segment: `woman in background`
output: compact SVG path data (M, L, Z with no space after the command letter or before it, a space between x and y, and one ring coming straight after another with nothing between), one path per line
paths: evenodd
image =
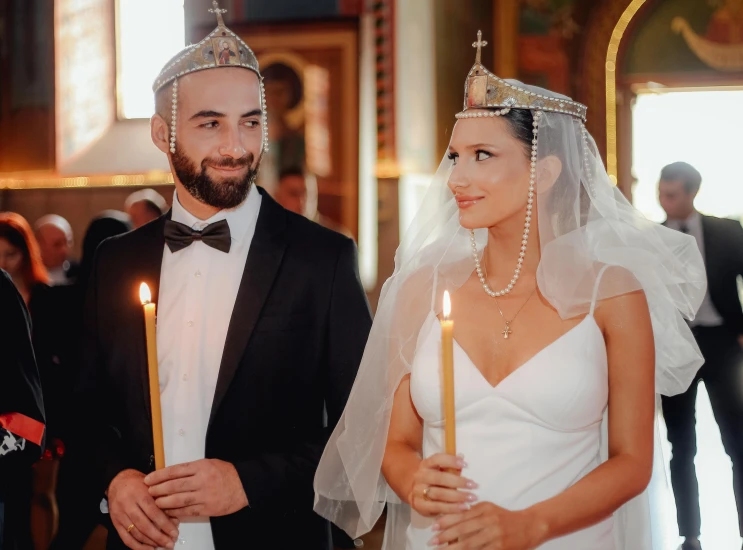
M43 264L39 246L28 222L21 215L10 212L0 212L0 269L4 269L10 276L27 306L39 295L44 293L50 279L47 271Z

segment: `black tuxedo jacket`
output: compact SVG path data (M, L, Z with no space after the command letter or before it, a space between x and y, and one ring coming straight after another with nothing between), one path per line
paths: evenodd
M708 281L708 292L713 305L723 319L725 326L737 335L743 335L743 311L738 293L737 282L738 276L743 276L743 228L738 221L710 216L702 215L701 219L704 247L704 258L706 273Z
M256 227L227 334L206 437L206 456L234 463L250 505L233 515L210 519L216 550L283 548L327 549L329 545L329 524L313 512L313 477L327 438L340 417L355 378L371 325L371 314L358 275L356 251L353 241L283 209L259 188L263 197ZM101 494L120 471L130 468L149 473L154 465L143 312L137 295L141 281L147 282L157 300L167 215L139 229L103 242L97 253L86 306L84 345L84 391L94 399L89 417L95 419L96 467ZM109 531L108 548L124 548L115 531Z
M743 312L738 294L737 277L743 275L743 228L738 221L702 215L702 227L705 252L705 264L708 281L708 291L712 302L715 308L722 317L726 326L734 331L738 335L743 335Z

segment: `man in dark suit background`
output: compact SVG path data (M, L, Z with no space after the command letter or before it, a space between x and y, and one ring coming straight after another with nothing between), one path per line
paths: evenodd
M698 487L694 464L696 451L695 410L698 382L704 380L714 415L720 429L723 445L732 462L734 491L737 504L740 530L743 535L743 354L741 350L743 331L743 312L738 294L737 277L743 275L743 229L738 221L703 215L694 208L694 201L701 185L702 177L696 169L687 163L677 162L662 169L659 185L659 201L667 216L666 226L695 236L705 262L708 284L708 291L691 327L706 362L685 394L663 398L663 411L672 448L671 477L676 503L680 535L685 538L682 550L697 550L701 548L699 540L701 524Z
M83 390L90 402L97 479L110 519L108 549L165 547L183 550L286 549L298 547L327 550L331 543L329 524L313 512L313 476L327 439L344 408L360 362L371 325L371 315L358 275L354 241L284 210L254 183L266 141L264 104L258 64L249 48L240 41L240 66L215 66L208 40L181 51L163 71L155 84L157 111L151 125L153 142L170 160L176 189L171 212L148 225L104 242L98 250L90 282L85 318ZM149 388L143 312L137 296L141 281L150 285L156 303L159 388ZM155 470L149 391L160 392L166 468ZM231 35L217 9L219 35Z
M45 414L40 379L32 345L30 316L23 300L7 272L0 270L0 550L31 550L33 546L31 529L32 465L40 458L43 448Z

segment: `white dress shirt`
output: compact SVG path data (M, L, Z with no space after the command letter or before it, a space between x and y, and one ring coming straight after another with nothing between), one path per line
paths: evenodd
M673 229L685 232L695 238L703 259L706 262L703 228L702 223L702 215L696 210L685 220L668 220L666 225ZM724 320L714 306L711 300L708 288L695 318L690 324L692 326L698 326L713 327L722 325Z
M231 231L231 248L228 254L197 241L174 254L165 246L161 270L157 323L157 340L165 457L168 466L205 458L205 438L226 337L236 298L254 233L262 198L256 188L252 187L246 200L235 209L221 211L207 220L199 220L183 208L176 194L173 201L172 219L200 231L209 224L226 219ZM210 550L214 548L209 518L181 521L179 528L180 539L176 547L181 550Z

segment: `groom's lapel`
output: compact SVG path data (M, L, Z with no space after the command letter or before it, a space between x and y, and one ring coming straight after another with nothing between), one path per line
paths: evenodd
M266 192L259 188L262 196L262 202L253 239L250 248L228 329L214 396L209 423L210 427L230 386L255 327L264 304L271 290L282 261L286 246L286 212Z

